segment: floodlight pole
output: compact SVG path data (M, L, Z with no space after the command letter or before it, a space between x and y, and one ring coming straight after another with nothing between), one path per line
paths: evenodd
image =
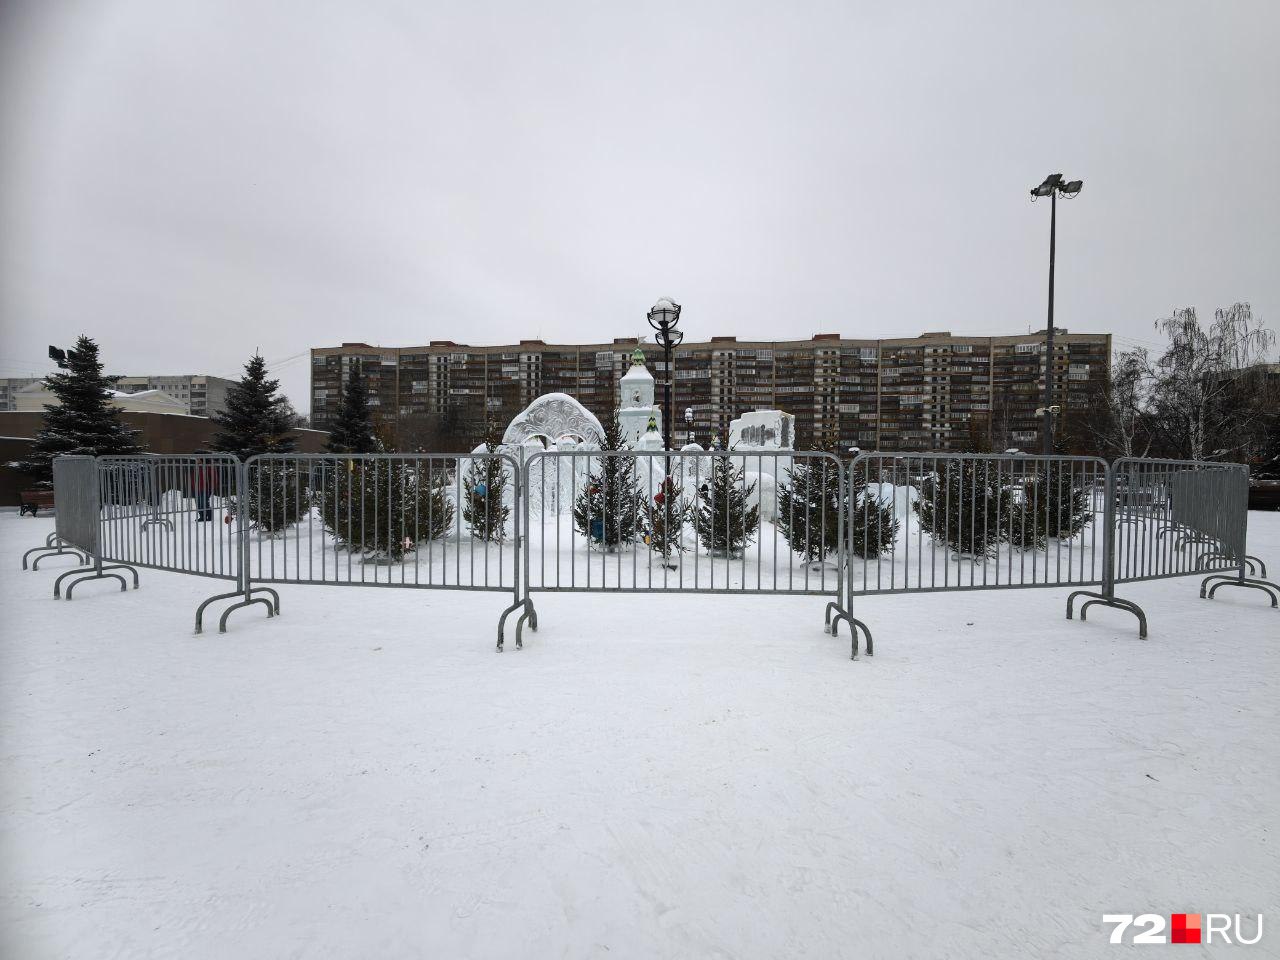
M1045 381L1043 401L1042 452L1046 457L1053 454L1053 405L1054 385L1053 380L1055 356L1054 351L1054 293L1056 230L1056 202L1058 190L1054 189L1051 193L1051 227L1049 261L1047 333L1045 369Z
M1059 193L1069 199L1078 196L1083 185L1081 180L1065 181L1061 173L1056 173L1048 176L1041 184L1030 191L1032 201L1049 195L1051 202L1051 227L1050 236L1048 305L1045 354L1045 379L1042 408L1036 412L1043 416L1042 435L1042 452L1047 456L1053 453L1054 381L1055 347L1054 300L1056 237L1056 203Z

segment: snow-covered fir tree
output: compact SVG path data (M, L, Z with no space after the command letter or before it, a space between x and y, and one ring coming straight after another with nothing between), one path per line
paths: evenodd
M960 556L988 557L1000 541L1017 532L1010 527L1014 505L1012 496L1003 486L990 461L975 459L946 459L936 472L923 480L919 488L919 497L913 505L923 531L936 542L944 544Z
M320 461L313 472L311 491L313 504L327 530L334 538L338 547L344 548L359 535L349 527L358 521L358 510L354 510L348 505L354 501L358 503L359 489L357 470L362 469L360 460L340 458L333 461Z
M810 562L819 561L838 550L840 518L843 502L840 464L824 457L797 457L788 471L786 482L779 485L777 527L794 551Z
M635 459L628 456L600 456L593 458L596 468L590 471L576 500L573 511L575 526L584 537L607 550L615 550L621 545L634 541L639 532L644 514L643 502L635 467ZM622 447L620 426L616 408L606 420L602 453L619 451Z
M501 457L471 457L463 482L463 517L473 537L480 540L504 542L510 509L504 501L509 479L507 463ZM491 420L486 424L485 447L487 454L497 453L500 440L497 424Z
M312 507L297 460L290 459L257 461L248 468L246 498L250 525L262 533L275 536L300 520ZM239 506L234 500L228 504L228 513L234 517Z
M850 539L852 553L865 559L879 557L894 545L901 523L896 517L892 500L886 503L879 496L879 483L874 490L868 490L868 480L864 471L855 466L851 473L850 500L853 506L850 512Z
M139 431L129 428L120 420L118 408L113 405L111 389L118 378L103 376L97 342L86 336L80 336L74 347L67 351L63 371L45 377L44 384L57 398L58 403L45 405L44 423L37 433L30 455L18 467L40 486L52 486L52 459L64 455L125 456L143 452L138 440Z
M750 494L755 490L755 482L745 483L743 469L735 467L729 455L713 457L709 478L700 485L694 519L695 528L700 542L712 555L736 556L755 539L759 521L759 508L749 503Z
M358 362L351 362L340 401L338 415L331 428L329 438L325 445L326 451L333 453L348 453L363 454L379 452L380 446L375 435L372 415L368 401L368 391Z
M1069 539L1079 534L1092 519L1092 512L1089 505L1089 495L1080 479L1065 464L1041 462L1036 474L1024 487L1022 509L1028 513L1027 523L1035 529L1037 542L1047 539Z
M366 454L379 452L384 447L376 435L368 398L368 394L359 363L350 364L340 400L338 415L325 446L328 453ZM341 546L347 546L347 527L353 512L346 507L347 502L359 494L355 460L340 460L333 464L320 465L318 478L313 476L313 500L325 525Z
M677 569L672 561L675 555L684 551L683 533L689 510L681 487L669 476L664 478L658 490L647 505L645 541L652 551L660 556L664 566L670 569Z
M321 476L319 485L323 500L317 505L328 532L348 549L366 554L367 559L378 562L399 562L422 543L442 538L451 529L454 517L454 504L447 496L448 474L427 459L369 458L337 460L333 476Z

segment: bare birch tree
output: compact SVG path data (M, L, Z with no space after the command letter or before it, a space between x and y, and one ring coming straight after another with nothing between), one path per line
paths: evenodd
M1153 444L1150 404L1153 383L1150 360L1146 350L1140 348L1118 353L1112 364L1109 379L1091 391L1087 408L1072 420L1073 443L1079 450L1113 456L1133 457L1149 455Z
M1172 453L1195 461L1241 455L1255 443L1269 411L1263 401L1265 377L1263 364L1275 340L1275 334L1254 318L1249 303L1237 303L1229 308L1216 310L1214 320L1207 330L1200 325L1194 307L1183 308L1155 324L1169 339L1169 347L1144 372L1150 383L1152 421L1163 444Z

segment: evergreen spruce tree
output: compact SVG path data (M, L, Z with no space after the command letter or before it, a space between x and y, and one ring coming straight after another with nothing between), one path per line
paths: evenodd
M446 471L432 468L431 461L393 458L357 459L337 460L333 476L322 477L319 510L328 532L349 549L367 554L369 559L378 562L400 562L420 544L446 536L454 520L454 504L447 498L448 479Z
M573 512L576 528L585 538L609 551L634 540L639 532L643 510L643 496L640 490L633 458L624 456L601 456L596 459L596 469L589 472L575 503ZM620 426L615 409L607 419L602 452L616 452L622 448Z
M867 491L867 478L864 471L855 468L852 472L850 500L853 505L850 515L851 550L855 555L865 558L879 557L894 545L901 523L896 517L892 501L884 504L877 495Z
M1036 547L1046 539L1069 539L1079 534L1092 519L1088 494L1081 483L1072 474L1070 468L1060 463L1042 463L1033 478L1024 485L1022 509L1028 516L1021 526L1034 528Z
M352 362L349 367L348 375L342 394L337 417L325 446L326 451L333 453L349 453L362 454L379 452L379 445L375 436L372 416L368 402L368 392L358 363Z
M299 521L310 508L311 504L306 494L304 482L296 460L291 458L286 460L272 460L258 461L251 465L247 475L247 502L249 522L259 531L273 537ZM228 513L234 517L238 505L233 502L228 506Z
M235 455L243 461L253 455L272 453L291 453L295 448L296 442L291 432L293 425L285 399L277 393L279 381L267 379L265 360L256 354L245 366L245 373L239 382L228 389L226 407L211 418L220 429L211 444L213 450Z
M67 354L63 371L45 377L44 385L57 397L58 403L45 405L44 424L37 433L30 456L18 468L31 476L39 487L52 486L52 462L55 457L65 455L122 456L138 454L143 451L137 440L139 433L120 422L119 409L112 404L111 388L118 378L103 376L98 344L87 336L81 336Z
M672 562L674 554L684 552L683 532L688 513L688 508L681 489L669 475L664 480L646 508L647 530L645 534L645 540L650 549L662 558L663 565L670 569L677 569Z
M368 392L358 363L351 363L340 401L338 415L324 448L331 453L365 454L378 452L384 448L376 434L368 400ZM340 459L329 471L328 466L322 467L319 483L312 494L323 521L340 545L348 545L346 539L347 521L351 518L346 504L359 498L357 467L363 469L361 461Z
M749 495L754 491L757 483L744 484L744 471L734 466L729 455L713 457L709 479L699 488L694 523L700 542L713 555L735 556L754 540L759 520L758 506L748 504Z
M937 474L924 479L919 489L919 497L913 505L923 530L936 542L944 544L960 555L976 558L989 556L1000 541L1020 534L1021 528L1014 522L1021 511L1016 509L1011 494L1003 488L990 461L970 459L946 459Z
M363 461L345 458L339 458L333 461L322 461L317 465L316 472L312 479L312 501L326 529L340 547L348 548L351 541L358 541L360 534L349 526L359 523L359 492L358 471L363 470Z
M463 483L463 518L474 538L485 541L504 542L510 509L504 501L509 478L507 462L497 457L474 458L470 460ZM486 424L485 447L489 455L497 452L500 440L496 423L491 420Z
M778 488L778 530L790 545L792 550L809 562L816 562L837 551L839 546L840 513L844 506L841 488L841 469L839 464L824 457L797 457L787 475L787 481Z
M294 452L296 441L292 434L293 419L284 397L277 394L278 380L267 379L265 360L256 354L245 366L245 373L237 384L227 389L226 407L211 418L221 428L211 443L213 450L235 455L242 461L259 454L284 454ZM311 504L303 494L303 481L296 461L261 461L251 468L248 475L248 519L250 524L269 535L275 535L300 519Z

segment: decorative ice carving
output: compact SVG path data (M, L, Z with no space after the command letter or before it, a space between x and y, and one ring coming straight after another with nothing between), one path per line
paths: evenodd
M634 448L643 440L651 419L655 424L659 439L662 434L662 409L654 404L655 384L653 376L645 367L643 351L638 346L632 357L631 367L619 382L619 402L618 419L623 446Z
M773 522L777 519L778 509L778 501L774 475L770 468L763 472L745 471L745 484L750 490L747 499L748 505L758 507L761 520ZM778 476L778 483L787 483L787 476L783 474Z
M740 418L730 421L729 447L736 450L793 450L795 417L780 410L758 410L746 413Z
M662 436L655 430L647 430L631 448L638 451L661 451L664 449Z
M604 442L604 431L598 419L573 397L562 393L550 393L537 398L520 414L511 421L503 436L503 447L519 448L529 440L538 438L545 448L556 449L563 438L571 438L580 443L585 441L598 445Z
M776 452L793 450L795 416L780 410L758 410L746 413L730 423L730 449L747 455L734 458L734 464L746 474L747 483L756 482L756 487L748 499L759 508L762 519L773 520L777 514L777 485L787 485L794 458L787 456L777 456ZM752 453L776 455L751 457Z

